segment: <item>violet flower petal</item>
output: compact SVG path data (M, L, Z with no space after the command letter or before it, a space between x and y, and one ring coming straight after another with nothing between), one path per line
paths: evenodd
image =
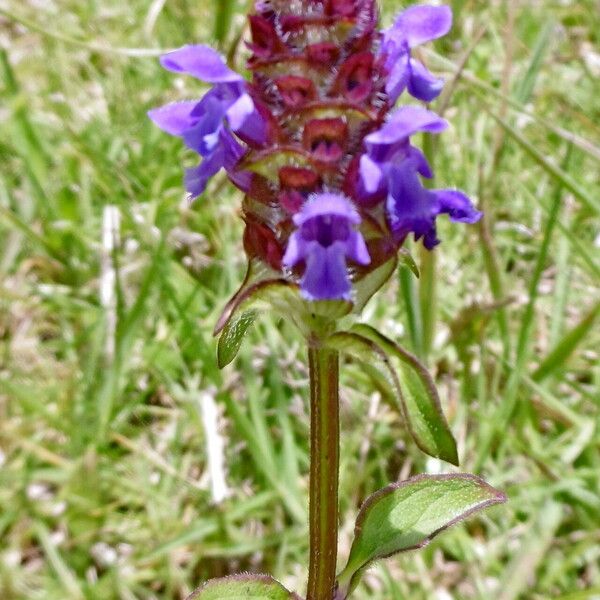
M250 185L251 173L233 170L244 152L243 147L238 143L229 131L222 129L219 134L219 141L215 145L213 151L205 156L200 164L196 167L186 170L185 181L187 191L195 198L203 193L210 179L224 167L230 178L241 190L248 191Z
M455 222L460 222L472 224L477 222L482 218L482 213L475 208L468 196L458 190L450 189L445 189L441 190L431 190L436 197L440 207L439 212L448 214L451 220Z
M421 44L438 38L446 34L452 26L452 10L447 6L439 6L418 5L409 8L400 13L392 26L383 32L381 52L385 57L385 64L388 71L388 78L386 84L386 91L390 102L394 103L407 87L410 94L419 99L429 102L439 95L443 85L443 81L434 77L422 64L410 57L411 49Z
M411 161L405 161L399 165L395 165L390 169L389 190L387 205L388 217L391 228L397 237L402 237L412 232L417 240L428 233L434 223L437 205L436 197L429 191L423 187Z
M378 130L366 136L365 141L368 148L380 145L391 145L408 138L418 132L423 131L431 133L439 133L446 129L448 125L446 121L434 113L418 106L410 105L401 107L392 113L391 118Z
M352 230L346 243L346 255L352 260L358 264L362 265L366 265L370 264L371 260L364 238L359 232Z
M448 123L436 114L419 106L407 105L396 110L388 121L378 130L366 136L365 141L367 153L361 157L359 165L360 182L366 194L373 194L379 191L385 191L386 186L390 189L395 172L392 168L404 162L409 162L412 170L429 179L434 175L426 158L420 150L410 145L409 138L416 133L422 131L433 133L439 133L448 127Z
M213 89L206 94L194 110L193 115L196 116L196 124L183 133L183 138L187 146L197 152L202 156L206 156L214 151L215 146L220 142L223 128L223 120L225 113L225 108L222 100L217 90Z
M267 124L256 108L251 97L246 91L245 80L229 68L221 55L210 47L198 45L188 45L161 57L161 63L167 70L191 75L214 86L200 101L179 103L150 111L149 116L160 127L169 133L183 138L187 146L200 154L204 159L199 166L188 170L185 177L187 189L195 197L203 192L209 179L222 168L226 169L231 180L242 190L249 191L252 177L250 173L236 171L235 167L244 150L232 135L231 131L237 132L242 139L260 144L267 139Z
M245 153L245 149L229 132L224 130L221 134L221 145L224 150L224 167L231 181L240 189L247 193L250 189L252 178L252 173L248 171L239 171L236 168L241 158Z
M293 267L301 261L305 259L306 251L307 248L305 244L302 244L301 236L299 231L295 231L290 237L287 244L286 250L282 259L282 264L283 264L289 267Z
M216 151L212 154L204 158L197 167L186 169L184 180L186 189L193 198L200 196L205 190L209 180L223 168L225 161L224 151L222 147L217 147Z
M418 173L424 177L429 179L433 178L433 172L429 163L423 152L418 148L413 146L409 146L407 153L407 159L412 161Z
M227 109L225 113L228 121L233 131L237 131L241 129L246 121L255 111L254 103L251 97L246 93L242 93Z
M187 45L179 49L169 53L161 57L160 62L165 69L175 72L191 75L207 83L230 83L243 81L242 76L229 68L220 53L210 47L202 45Z
M168 104L158 108L152 109L147 113L149 117L159 128L168 133L175 136L180 136L193 125L196 120L192 115L192 112L198 103L197 101L184 101Z
M437 190L428 190L422 186L416 170L414 161L408 159L401 163L390 168L389 191L387 206L388 221L393 232L399 239L412 232L417 240L422 239L425 247L431 249L440 242L437 237L435 219L440 214L448 214L454 222L475 223L481 218L482 213L476 210L468 197L460 191L451 189Z
M390 52L386 63L389 70L388 76L386 82L386 93L391 104L394 104L408 85L410 76L410 68L409 63L410 59L410 55L408 51L402 51L398 52Z
M368 264L371 260L363 236L353 228L361 222L360 216L350 201L342 195L331 193L320 193L310 197L293 219L298 229L291 235L282 261L284 265L290 268L305 260L305 272L300 282L302 294L310 300L350 299L351 283L346 262L347 258L359 264Z
M361 156L360 161L359 170L362 182L367 193L372 194L376 193L380 188L384 178L384 174L379 164L366 154Z
M263 144L267 138L267 124L264 118L258 111L250 95L243 91L238 97L229 107L226 112L227 120L232 130L240 135L245 139L258 144Z
M444 84L444 80L436 77L423 65L414 59L410 59L410 75L408 79L408 91L413 97L426 102L430 102L436 98L442 91Z
M293 219L295 224L299 227L305 224L310 220L316 218L337 216L346 219L352 224L356 225L360 223L361 219L357 211L348 199L339 194L331 193L321 193L313 196L304 204L301 211L295 215Z
M308 253L305 273L301 281L301 288L304 296L310 300L323 300L350 299L351 285L347 272L344 246L341 242L337 242L326 248L317 243L313 242Z
M384 35L389 39L401 39L407 43L410 48L414 47L441 37L448 33L452 25L452 12L449 6L416 5L412 6L401 12L392 26Z

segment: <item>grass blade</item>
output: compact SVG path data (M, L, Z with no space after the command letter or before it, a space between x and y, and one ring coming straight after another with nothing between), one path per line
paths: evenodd
M226 41L234 14L234 4L233 0L216 0L215 14L214 35L220 47L223 47Z
M539 382L553 374L564 367L565 363L574 352L583 340L590 332L594 323L600 314L600 302L597 302L578 324L569 331L541 362L532 377L534 381Z
M412 349L418 357L422 358L424 353L423 344L423 334L422 317L419 308L419 301L417 288L413 274L406 266L400 266L399 273L400 292L406 312L406 321Z
M540 166L553 178L558 181L586 206L591 211L600 216L600 201L595 197L588 193L580 186L576 182L568 173L548 160L543 155L530 141L507 122L492 112L486 104L482 102L484 109L493 119L499 123L509 136L515 140L536 163Z
M544 60L547 53L550 48L550 44L555 26L554 21L547 21L540 31L535 44L529 66L524 76L514 94L517 101L522 104L526 104L530 100Z
M561 205L563 186L563 181L559 180L556 188L550 213L544 229L544 238L537 257L529 284L528 295L529 299L521 320L515 360L515 367L510 374L501 406L479 449L477 468L481 467L481 463L487 454L492 442L500 432L505 429L514 410L518 396L518 392L531 350L533 339L535 308L538 295L538 288L548 256L551 242ZM570 148L563 164L567 167L570 156Z

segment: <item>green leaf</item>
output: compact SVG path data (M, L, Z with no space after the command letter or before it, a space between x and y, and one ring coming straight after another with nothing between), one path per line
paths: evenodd
M244 338L258 316L258 311L254 310L250 310L239 314L234 315L227 323L222 331L218 341L217 356L218 367L222 369L233 361L238 353Z
M422 547L429 543L438 533L476 512L492 505L506 502L506 496L476 476L465 474L446 475L422 475L388 486L369 497L362 506L357 519L354 539L347 565L338 578L340 588L347 596L356 586L364 569L373 561L391 556L397 553Z
M218 345L218 364L221 369L234 360L247 333L255 321L262 312L269 311L295 324L305 336L321 331L323 336L333 330L336 320L350 314L354 305L348 301L309 301L303 298L297 284L280 278L273 278L273 272L266 270L254 262L250 262L245 280L239 289L226 305L219 318L213 332L215 336L221 334Z
M365 306L371 298L390 278L396 269L398 262L395 256L371 272L364 277L355 282L354 286L355 290L355 297L353 311L356 313L361 313Z
M210 580L190 595L186 600L300 600L298 596L288 591L278 582L270 577L265 575L241 574L218 579Z
M407 423L413 437L421 449L427 453L455 465L459 464L456 443L442 410L440 399L433 379L426 368L417 357L407 351L369 325L359 324L352 327L353 331L379 345L386 354L399 359L399 368L398 373L407 414Z
M515 97L520 104L526 104L531 100L536 82L539 78L542 67L548 51L552 49L553 42L556 40L555 33L556 23L552 20L548 20L540 30L534 46L528 68L523 78L515 91Z
M235 359L245 336L261 312L270 309L281 314L292 311L294 306L298 307L302 301L299 296L296 286L283 280L266 280L250 284L244 283L240 289L229 302L218 320L213 335L221 334L218 342L217 359L219 368L223 368Z
M600 302L597 302L587 314L569 331L564 336L552 350L547 355L541 362L539 366L533 374L532 379L537 382L541 381L564 367L565 364L583 340L587 336L593 331L593 327L596 320L600 315Z
M298 286L283 279L273 277L274 272L267 270L257 261L250 261L244 281L238 290L225 306L215 326L213 334L219 335L236 314L261 306L267 309L271 306L279 309L284 313L294 306L298 307L301 301Z
M400 295L404 304L406 315L406 324L413 351L419 355L423 355L423 333L422 315L420 309L417 285L408 267L404 266L399 269L398 275Z
M374 383L385 398L404 415L402 404L400 385L397 375L384 351L375 343L353 332L337 332L327 338L326 346L361 362L370 373L374 374Z

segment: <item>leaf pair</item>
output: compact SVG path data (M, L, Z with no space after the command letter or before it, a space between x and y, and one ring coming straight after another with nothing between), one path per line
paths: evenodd
M403 482L395 483L375 493L364 502L357 519L354 539L347 565L338 577L338 598L345 599L356 588L365 569L374 561L397 553L422 547L444 529L491 505L505 502L505 495L475 476L467 474L421 475ZM427 370L417 358L368 325L359 324L347 331L335 333L326 340L327 345L363 363L365 369L374 375L374 380L383 394L400 408L412 437L420 448L428 454L454 464L458 464L456 444L442 411L435 384ZM399 369L394 369L393 360Z
M453 464L458 465L456 444L442 411L435 385L427 370L417 358L368 325L355 325L351 330L328 334L326 345L362 362L387 400L399 409L414 440L425 453ZM394 270L396 262L383 264L378 275L373 274L374 280L363 282L363 293L354 305L343 301L310 303L301 298L297 285L281 280L269 279L252 283L246 283L227 305L215 329L215 334L220 334L217 353L218 364L221 369L234 360L245 336L261 312L269 310L291 320L310 337L315 331L323 335L335 328L339 319L350 313L352 309L361 310L373 289L378 289ZM392 360L397 360L398 369L394 367Z
M343 300L314 302L305 300L301 295L298 285L280 278L273 278L273 274L254 262L250 262L245 280L240 289L227 304L215 327L214 334L219 335L217 357L219 368L222 368L234 360L246 335L260 314L266 311L270 311L292 321L307 339L315 334L321 337L334 330L338 321L352 312L360 313L373 294L389 280L397 265L397 259L394 257L355 283L355 297L353 302ZM409 255L401 254L403 262L409 261Z
M270 280L252 285L246 289L242 288L226 307L215 328L215 335L220 334L217 350L217 360L219 368L223 368L234 360L246 335L262 311L266 310L270 307L275 308L279 303L283 304L286 300L290 304L296 301L295 295L290 285L281 280Z
M417 358L368 325L355 325L346 331L337 331L341 318L353 312L360 312L374 292L384 284L394 271L397 263L395 258L362 279L356 286L355 302L308 302L301 297L298 286L284 280L256 277L251 266L245 283L227 306L215 329L215 334L220 334L218 345L218 364L222 368L234 359L246 334L262 311L269 310L290 320L307 336L317 335L326 346L361 362L385 398L399 409L416 444L427 454L458 465L456 444L443 413L433 379ZM338 577L338 599L345 598L356 588L365 569L374 561L404 551L424 546L438 533L478 511L506 500L505 495L472 474L422 475L384 488L366 500L358 515L353 543L347 565ZM194 593L188 600L300 600L298 596L288 591L271 577L246 574L210 581ZM410 269L409 257L400 257Z

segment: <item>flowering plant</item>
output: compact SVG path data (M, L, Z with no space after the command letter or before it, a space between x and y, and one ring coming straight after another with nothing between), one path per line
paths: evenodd
M398 407L416 444L427 454L458 465L456 446L430 375L417 358L368 325L354 322L369 299L392 276L399 259L417 269L402 246L410 234L430 251L437 245L436 218L445 213L455 222L474 223L482 216L464 193L454 189L429 189L422 182L434 176L425 154L410 141L418 133L439 134L448 126L445 120L414 101L431 102L439 95L444 84L411 54L414 47L447 34L453 17L448 6L414 6L402 11L390 28L380 32L375 0L258 0L250 17L250 82L231 69L218 52L206 46L188 45L161 58L162 65L170 71L191 75L213 87L200 101L179 102L150 111L149 117L166 132L178 136L201 157L200 165L185 172L186 188L193 199L203 193L211 177L224 169L232 183L243 191L244 247L250 261L245 282L227 305L217 324L219 366L232 362L246 333L265 304L297 325L307 340L311 382L310 559L307 599L326 600L348 598L371 561L422 546L441 530L481 508L504 501L504 495L473 475L420 476L390 485L367 499L358 514L355 537L346 567L336 576L338 516L339 425L338 386L340 353L363 362L389 400ZM268 576L243 575L209 582L190 598L298 598Z

